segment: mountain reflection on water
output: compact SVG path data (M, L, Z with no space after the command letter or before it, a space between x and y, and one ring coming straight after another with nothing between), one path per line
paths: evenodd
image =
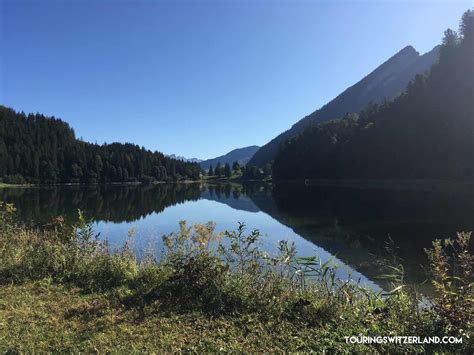
M184 219L191 223L203 223L209 220L216 221L218 230L234 229L238 222L245 222L249 229L259 228L266 237L263 242L266 249L275 250L278 239L288 239L294 242L300 254L309 255L317 254L324 260L334 255L343 264L354 279L362 278L372 287L377 288L371 281L382 272L381 265L392 256L385 249L389 237L394 241L397 253L405 267L407 282L420 286L426 277L419 264L427 262L422 248L430 247L432 239L451 237L459 230L474 230L474 192L470 189L389 190L307 186L300 184L276 185L254 183L242 184L196 184L161 184L146 186L125 186L113 185L0 189L0 199L16 204L18 216L22 221L36 225L46 224L54 216L63 216L68 223L75 223L78 208L94 221L96 230L113 245L119 246L126 239L128 230L133 227L138 235L136 249L142 249L150 245L156 250L161 249L161 235L177 230L179 220Z

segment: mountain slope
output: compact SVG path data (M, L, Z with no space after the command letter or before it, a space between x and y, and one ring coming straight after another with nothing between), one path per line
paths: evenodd
M321 122L341 117L348 112L357 112L363 109L370 102L381 103L385 98L390 99L404 91L408 83L418 74L425 72L438 60L439 54L439 46L421 56L412 46L407 46L389 59L357 83L347 89L330 102L311 114L302 119L287 130L259 149L250 161L248 165L256 165L260 166L272 161L275 157L281 144L290 138L301 132L307 127L313 123Z
M474 60L474 12L468 12L464 15L459 37L447 30L441 49L439 62L433 66L427 76L417 75L414 81L408 84L406 92L393 100L377 106L371 105L359 114L348 114L342 119L328 121L309 126L301 133L283 144L275 159L273 167L273 179L278 180L310 179L386 179L474 181Z
M200 162L201 169L208 169L212 164L214 168L218 163L224 164L228 163L231 164L236 161L238 161L240 165L244 165L248 163L248 162L259 148L259 146L249 146L246 147L235 149L224 155L214 158L206 160Z

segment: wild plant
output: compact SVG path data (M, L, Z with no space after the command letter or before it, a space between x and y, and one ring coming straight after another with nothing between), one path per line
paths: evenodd
M256 271L263 256L263 254L260 250L257 244L261 236L260 232L256 229L251 231L250 234L245 235L246 227L244 223L239 222L238 225L237 230L224 232L224 236L229 245L227 246L220 243L218 250L219 254L223 256L227 264L234 270L242 274L246 271Z
M469 253L469 246L471 233L460 232L455 239L435 240L432 244L432 248L425 250L430 263L430 270L432 278L432 283L437 292L437 296L434 300L434 309L449 332L453 332L455 330L462 335L469 337L469 333L472 333L472 322L474 317L473 274L472 272L473 268L474 256Z

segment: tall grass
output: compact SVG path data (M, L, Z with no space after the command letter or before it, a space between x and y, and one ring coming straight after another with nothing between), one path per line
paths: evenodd
M392 272L383 277L392 277L393 287L391 291L384 294L372 292L359 286L357 282L337 279L333 262L322 263L317 257L301 257L296 255L294 246L284 241L280 242L277 255L268 255L257 246L261 236L258 230L247 232L244 224L239 224L236 230L217 233L213 222L189 226L182 220L177 232L164 236L164 249L161 256L148 255L139 261L127 245L113 253L92 229L93 224L79 210L79 222L72 226L65 225L61 218L55 219L47 228L36 229L23 226L14 220L15 206L2 203L0 207L0 283L19 284L45 279L54 284L80 288L81 292L105 294L123 307L136 308L145 315L152 313L175 314L199 313L208 320L217 317L232 319L246 319L273 330L286 340L289 350L387 351L466 350L472 345L472 258L468 250L470 234L460 233L455 241L434 241L432 249L427 251L431 264L432 280L439 294L432 299L429 307L420 307L421 296L410 290L403 283L403 269L392 267ZM447 335L463 336L463 344L451 345L376 344L372 345L346 344L343 337L354 335L384 336L391 335L442 336ZM446 252L446 247L453 247L451 253Z

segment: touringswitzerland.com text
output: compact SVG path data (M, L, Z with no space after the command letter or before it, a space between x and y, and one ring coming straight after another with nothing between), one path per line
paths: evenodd
M462 337L446 336L441 337L437 336L424 337L416 336L344 336L346 343L351 344L416 344L462 344Z

